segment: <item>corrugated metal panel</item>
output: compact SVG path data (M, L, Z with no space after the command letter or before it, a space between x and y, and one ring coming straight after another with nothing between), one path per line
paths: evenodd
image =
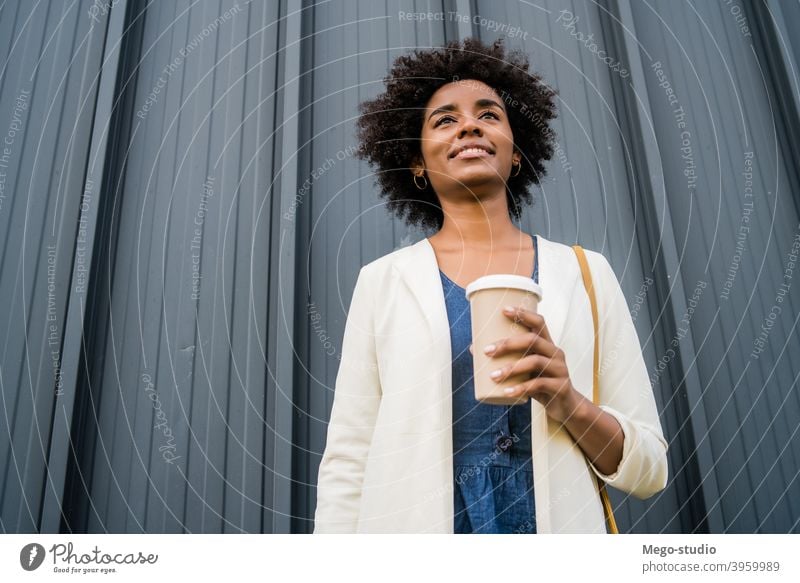
M797 367L800 357L796 328L799 296L795 285L779 302L777 298L793 240L799 234L796 164L779 145L776 127L786 122L774 95L762 61L732 10L723 3L695 3L665 6L632 3L637 35L641 48L654 129L659 144L676 243L681 255L679 276L686 290L698 289L698 303L690 327L698 358L688 366L696 367L701 380L708 432L694 437L712 445L714 465L701 470L714 473L720 489L719 504L726 532L786 532L797 529L800 514L797 475L800 436L796 433L798 416ZM770 327L767 350L758 356L753 350L765 323ZM665 84L672 86L677 101L670 103ZM773 326L770 317L775 306L782 311ZM752 169L752 196L746 189L750 165ZM696 183L683 173L696 167ZM687 112L685 120L676 112L680 106Z
M0 528L4 532L37 532L43 519L43 500L55 483L47 480L47 466L54 416L62 413L61 403L68 399L73 388L62 373L67 308L69 297L81 293L70 287L77 238L85 234L86 223L79 224L79 216L87 217L80 205L95 206L97 193L90 190L83 193L107 19L89 17L88 3L44 3L10 2L0 9L0 142L0 241L0 297L4 298L0 310L0 329L3 333L0 370L3 413L0 417Z
M140 4L131 34L139 37L141 61L132 63L124 112L126 123L116 159L119 176L109 238L98 308L96 362L86 385L83 405L90 415L80 434L82 471L74 476L71 519L75 530L125 532L252 532L288 530L289 492L276 494L279 482L290 480L289 452L291 431L279 434L278 393L291 389L291 382L276 389L276 342L270 331L286 325L280 308L278 260L268 251L280 244L272 228L281 200L276 185L276 112L282 107L276 96L279 63L286 53L286 8L273 3L178 3Z

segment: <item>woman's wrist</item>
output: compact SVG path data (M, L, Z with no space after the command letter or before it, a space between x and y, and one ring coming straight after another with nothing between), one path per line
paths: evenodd
M568 426L577 423L582 425L588 414L587 405L591 405L591 402L587 399L578 391L570 386L570 390L562 403L558 405L556 409L551 416L553 417L563 425Z
M572 414L565 417L564 426L587 457L599 471L609 475L616 471L622 456L624 441L624 434L618 421L611 415L603 410L586 397L578 393L574 404L569 405Z

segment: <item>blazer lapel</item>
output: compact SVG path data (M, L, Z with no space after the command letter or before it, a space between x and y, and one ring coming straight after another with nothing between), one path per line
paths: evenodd
M578 262L568 254L575 254L569 247L559 244L555 244L537 234L539 255L539 283L542 288L542 300L539 305L538 311L543 317L555 345L560 347L562 340L570 301L575 288L575 272Z
M434 251L427 238L424 238L409 249L395 265L399 272L402 280L410 291L420 309L424 315L429 328L433 345L437 347L435 357L437 370L441 371L445 370L449 371L452 365L451 358L450 332L444 295L438 265Z

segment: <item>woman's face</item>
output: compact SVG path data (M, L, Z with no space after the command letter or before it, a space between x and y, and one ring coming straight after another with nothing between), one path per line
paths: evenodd
M505 192L505 183L512 171L512 160L518 163L520 156L514 149L512 132L502 98L487 84L476 80L459 80L442 86L432 96L425 107L421 140L422 160L414 160L413 173L420 176L425 169L425 176L439 195L449 192L463 191L466 186L477 195L487 192L494 193L498 188Z

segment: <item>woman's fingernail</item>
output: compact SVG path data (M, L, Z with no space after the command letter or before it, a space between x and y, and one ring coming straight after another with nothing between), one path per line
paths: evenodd
M496 347L494 344L490 344L490 345L485 346L484 351L486 354L490 354L495 351Z
M505 388L504 391L507 395L516 391L516 386L514 387Z
M503 309L504 312L510 313L514 312L514 308L511 306L505 306Z
M502 372L501 370L496 370L492 372L491 371L490 376L491 378L495 379L501 376Z

